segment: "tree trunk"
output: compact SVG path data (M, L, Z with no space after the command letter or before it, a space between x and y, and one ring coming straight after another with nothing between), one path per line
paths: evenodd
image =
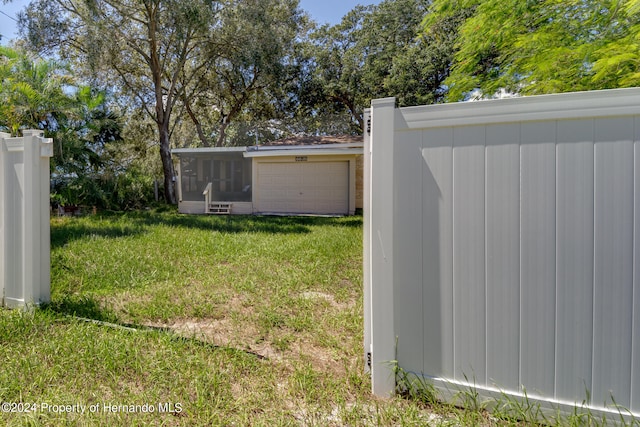
M221 123L218 136L216 143L216 147L221 147L224 145L226 137L226 130L228 126L228 124L227 120L225 120Z
M364 118L362 113L358 112L356 108L354 103L349 100L346 100L345 104L347 107L352 117L357 123L360 130L364 129Z
M200 140L203 147L209 147L210 143L204 134L201 123L200 123L195 114L191 108L189 100L186 96L183 96L183 101L185 105L187 112L195 126Z
M160 138L160 154L162 163L164 178L164 193L166 202L170 204L176 204L175 188L174 175L174 171L170 147L170 142L168 126L160 122L158 126Z

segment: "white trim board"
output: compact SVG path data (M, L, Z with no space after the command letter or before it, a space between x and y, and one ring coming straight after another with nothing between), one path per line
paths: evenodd
M487 100L400 108L396 110L396 130L456 126L461 126L531 121L577 119L635 115L640 114L640 106L638 102L640 95L640 88L629 88L595 91L567 93L493 100Z

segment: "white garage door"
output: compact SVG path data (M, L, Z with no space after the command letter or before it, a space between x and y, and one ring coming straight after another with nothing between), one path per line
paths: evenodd
M311 162L279 163L259 162L257 170L258 177L256 195L258 212L266 213L349 214L349 163L345 160L335 162Z

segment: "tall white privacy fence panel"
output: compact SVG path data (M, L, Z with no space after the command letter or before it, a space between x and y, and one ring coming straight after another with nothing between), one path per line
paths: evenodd
M365 225L365 356L370 363L374 393L384 395L395 391L394 360L400 369L429 381L446 397L452 398L460 389L471 388L482 396L533 400L545 407L571 411L576 404L602 414L640 414L640 89L634 88L395 109L393 98L372 101L365 137L366 186Z
M30 130L24 132L22 138L11 138L9 134L0 133L0 286L4 306L9 307L29 306L49 301L50 295L50 243L49 202L50 180L49 160L53 153L53 144L51 139L44 138L41 131Z

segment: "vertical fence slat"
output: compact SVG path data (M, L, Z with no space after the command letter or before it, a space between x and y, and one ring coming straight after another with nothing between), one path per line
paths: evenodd
M485 266L485 205L484 201L485 151L485 127L471 126L454 129L453 168L453 207L454 299L454 318L455 374L457 379L484 383L486 379L486 346Z
M25 223L23 234L23 251L22 255L23 269L23 298L25 303L37 301L41 281L40 250L41 224L39 218L40 191L39 187L40 183L39 174L40 159L39 132L25 131L23 138L24 142L24 169L23 216Z
M556 274L555 257L555 137L555 125L548 123L522 123L521 128L521 267L520 293L521 297L521 384L525 385L529 393L541 393L554 396L555 347L555 278Z
M4 189L7 177L7 171L5 163L5 148L4 139L9 138L11 134L0 132L0 273L0 301L4 305L5 285L5 273L6 269L4 244L6 236L5 235L6 230L4 226L5 220L5 213L6 205L5 201L6 193Z
M591 361L592 346L593 274L594 168L593 164L594 136L594 120L572 120L558 123L557 168L557 299L556 398L579 401L586 399L591 387Z
M414 172L421 169L422 161L421 151L422 145L422 131L404 132L396 142L394 155L396 191L394 193L394 224L396 244L394 250L402 255L394 257L394 313L395 317L394 322L397 331L401 331L397 336L397 361L402 366L423 366L423 342L415 338L424 336L423 325L423 288L415 283L422 283L422 182L421 175ZM414 224L414 227L400 227L404 223Z
M454 371L453 318L453 220L453 133L452 128L426 129L423 133L423 161L422 174L423 188L422 225L423 281L421 285L423 289L424 323L424 334L422 338L424 349L424 359L423 366L424 372L432 375L453 378Z
M42 303L50 302L50 282L51 262L50 251L51 253L50 211L50 159L53 155L53 138L40 138L39 144L39 155L38 190L39 201L37 211L38 218L36 220L40 222L39 260L40 270L40 281L37 290L36 300Z
M5 280L4 295L4 304L10 307L19 306L23 300L23 290L24 272L22 255L23 251L23 217L22 212L24 200L24 185L23 181L24 169L23 163L24 151L21 142L16 138L8 138L3 141L2 154L2 163L1 167L3 175L4 200L0 201L4 204L4 221L5 226L4 241L0 243L4 245L5 265L4 276Z
M519 282L520 270L519 248L520 226L519 200L520 194L520 135L519 124L487 126L486 167L486 249L487 323L487 380L502 389L518 389L519 383L519 286L513 286Z
M634 227L634 247L633 252L634 256L633 261L634 266L633 301L633 323L632 348L631 353L632 357L631 388L631 405L630 409L635 413L640 413L640 198L638 196L640 189L640 117L636 117L634 123Z
M628 407L630 403L631 337L632 316L633 254L633 179L633 119L628 118L596 119L595 140L595 208L594 295L594 345L593 368L593 402L599 404L612 401L611 390L617 390L612 396L618 404Z

